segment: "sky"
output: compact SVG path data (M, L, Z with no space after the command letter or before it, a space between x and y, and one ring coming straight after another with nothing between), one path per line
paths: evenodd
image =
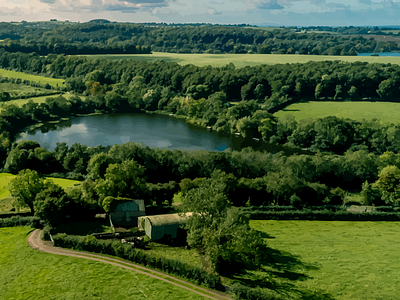
M0 0L0 21L41 21L55 19L60 21L67 20L74 22L86 22L93 19L106 19L111 21L124 22L210 23L215 24L247 24L263 26L376 26L399 25L400 5L400 0Z

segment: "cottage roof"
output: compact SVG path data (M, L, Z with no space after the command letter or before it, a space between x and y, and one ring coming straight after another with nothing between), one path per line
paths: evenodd
M146 216L149 220L152 226L160 226L167 225L180 224L186 221L188 217L192 216L192 212L188 212L187 214L186 212L186 216L187 217L183 216L182 217L177 214L166 214L162 215Z

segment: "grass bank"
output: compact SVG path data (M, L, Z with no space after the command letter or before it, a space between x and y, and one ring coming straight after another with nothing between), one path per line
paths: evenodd
M26 227L15 227L11 228L0 228L0 274L0 299L112 299L207 299L192 292L176 287L169 283L138 273L118 267L102 263L79 258L75 258L43 253L35 251L28 246L26 239L32 228Z
M261 232L271 248L271 264L266 266L264 272L251 271L246 275L237 275L240 280L259 285L272 287L275 291L286 292L294 299L335 299L339 300L356 299L396 299L400 293L400 264L398 260L398 249L400 245L400 222L358 222L336 221L269 221L250 221L250 227Z
M357 62L357 61L373 63L385 63L400 64L400 57L382 57L360 56L336 56L314 55L279 54L184 54L157 52L153 52L153 54L121 54L117 55L113 54L105 55L84 55L96 58L106 58L114 60L127 59L131 59L137 61L148 61L152 62L158 60L163 60L169 62L175 62L181 65L193 64L199 66L205 66L210 65L214 67L222 67L232 62L238 69L247 66L254 66L264 64L305 63L309 61L313 61L340 60L346 62Z
M384 122L389 122L398 123L400 119L400 103L386 102L356 101L358 102L348 101L308 101L304 102L292 104L284 109L273 114L278 117L282 117L288 114L293 115L297 121L309 118L321 118L329 116L334 116L359 120L363 119L370 120L374 118L382 120Z

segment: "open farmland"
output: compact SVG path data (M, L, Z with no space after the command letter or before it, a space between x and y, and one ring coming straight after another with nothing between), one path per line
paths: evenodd
M112 54L108 55L85 55L95 58L108 58L113 60L128 59L139 61L147 61L152 62L158 60L163 60L169 62L175 62L181 65L193 64L199 66L205 66L210 65L214 67L222 67L232 62L238 69L247 66L253 66L265 64L305 63L309 61L324 61L339 60L347 62L355 62L357 61L373 63L385 63L400 64L400 57L382 57L360 56L335 56L313 55L278 54L183 54L169 53L153 52L153 54L126 54L116 55Z
M21 72L12 71L3 69L0 69L0 76L12 78L19 78L23 80L27 80L36 82L41 84L45 84L47 83L52 86L55 87L59 86L60 87L64 87L65 85L65 81L64 79L60 79L52 78L36 75L32 75Z
M286 287L286 291L290 290L292 298L309 299L335 299L340 300L355 299L398 299L400 292L400 264L398 258L398 249L400 245L400 222L359 222L337 221L250 221L250 227L264 233L269 246L273 249L274 258L282 264L265 268L273 275L269 279L269 283L275 286L277 291L281 287ZM299 297L311 291L319 291L316 295L310 298ZM257 272L253 271L253 279L255 281Z
M274 115L281 118L287 114L293 115L297 121L304 119L311 118L315 119L330 116L334 116L342 118L348 118L356 120L367 119L365 120L370 120L374 118L382 120L382 122L389 122L398 123L400 119L400 103L386 102L354 101L307 101L293 104L288 106L284 109L277 112Z
M28 227L14 227L12 228L0 228L0 275L0 299L124 299L206 299L206 298L163 281L151 277L147 275L124 269L124 268L81 258L68 257L38 252L27 246L27 235L33 230Z

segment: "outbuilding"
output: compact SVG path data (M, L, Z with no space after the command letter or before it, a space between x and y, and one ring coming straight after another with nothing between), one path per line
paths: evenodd
M120 201L116 206L114 210L110 212L110 218L113 224L114 225L123 226L138 227L138 217L145 216L145 211L144 200L135 199L130 201Z
M170 214L158 215L142 217L139 223L139 229L143 227L144 222L144 229L149 237L153 240L157 240L162 238L166 235L170 235L172 239L178 237L178 231L181 227L181 225L185 223L188 218L192 216L192 212L188 212L183 216L179 216L179 214Z

